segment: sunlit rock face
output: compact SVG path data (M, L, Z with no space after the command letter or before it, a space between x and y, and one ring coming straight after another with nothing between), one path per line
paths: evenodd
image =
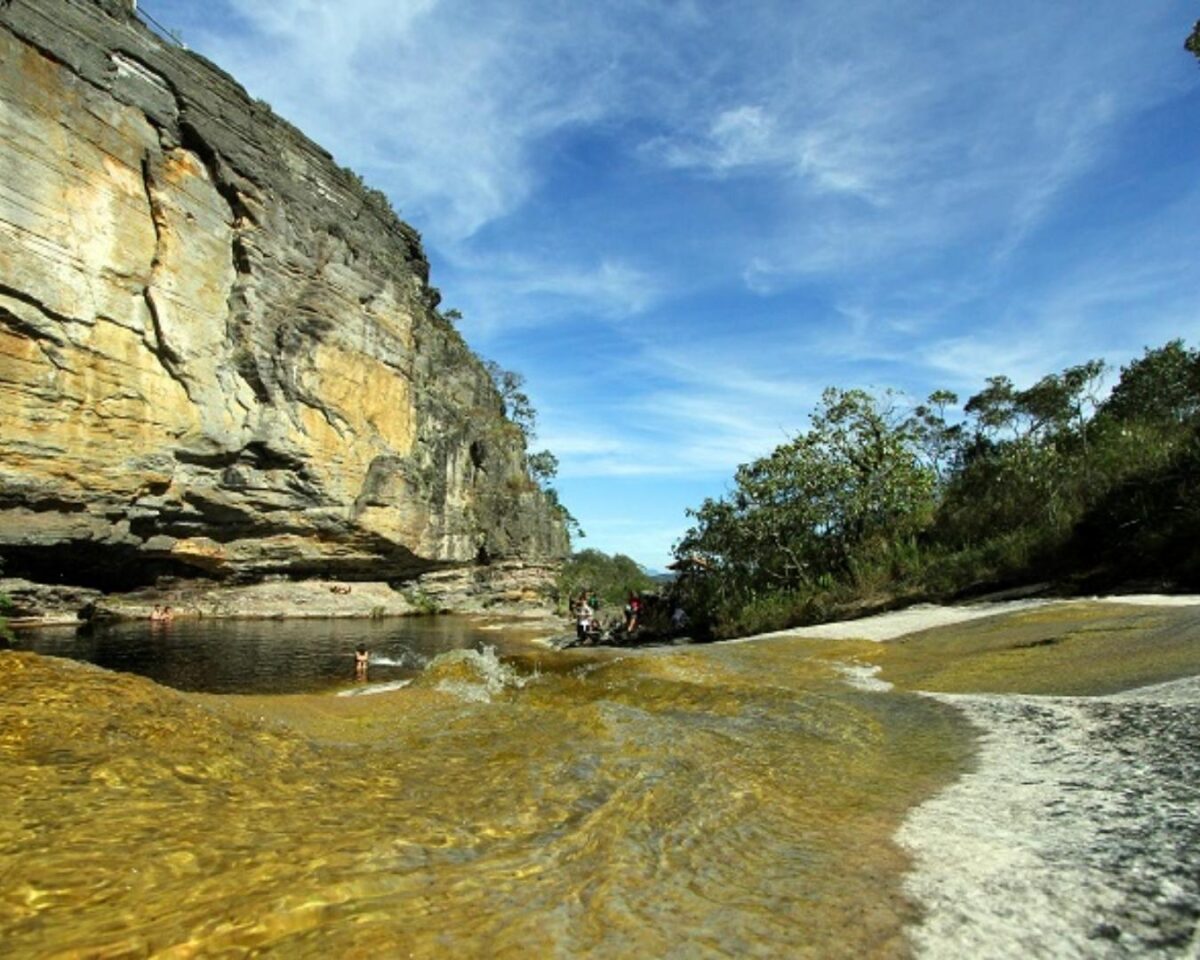
M0 8L0 511L0 556L9 575L111 588L144 583L165 573L254 579L270 573L403 579L442 565L498 559L552 561L569 548L561 520L527 476L520 432L506 420L487 373L438 313L419 237L318 148L205 60L156 40L120 3L15 0Z

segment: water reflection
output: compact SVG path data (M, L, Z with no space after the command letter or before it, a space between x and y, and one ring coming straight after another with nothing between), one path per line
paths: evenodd
M177 620L169 623L129 622L77 631L73 628L23 631L13 640L12 648L88 662L115 671L140 675L180 691L216 693L297 693L329 690L366 679L372 684L391 684L417 676L432 659L448 651L506 645L503 636L468 618L447 616L383 620L348 620L344 619L285 621ZM371 653L366 677L356 677L355 651L360 645Z

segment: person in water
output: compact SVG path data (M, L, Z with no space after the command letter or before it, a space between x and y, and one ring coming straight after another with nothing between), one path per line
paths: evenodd
M355 674L356 680L362 681L366 681L370 654L364 644L359 644L355 653Z

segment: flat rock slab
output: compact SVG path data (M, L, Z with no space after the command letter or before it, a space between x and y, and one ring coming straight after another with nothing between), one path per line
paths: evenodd
M910 933L920 956L936 958L1199 956L1200 940L1200 676L1104 697L1042 697L990 694L926 694L960 709L982 733L977 769L911 813L897 837L916 862L905 889L925 910L925 921Z

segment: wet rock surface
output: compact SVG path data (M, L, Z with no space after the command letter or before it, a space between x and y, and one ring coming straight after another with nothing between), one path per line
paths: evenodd
M203 58L158 40L119 3L14 0L0 6L0 263L0 398L6 417L0 440L0 554L6 574L42 582L124 591L169 575L254 581L268 575L393 581L483 560L555 561L569 548L559 516L527 474L521 431L505 419L491 378L441 315L418 234L350 172Z
M1104 697L1035 697L1015 695L932 694L938 700L956 706L983 732L977 769L910 815L898 837L917 860L906 889L926 910L925 920L912 934L920 955L932 957L1196 957L1200 946L1200 676Z

